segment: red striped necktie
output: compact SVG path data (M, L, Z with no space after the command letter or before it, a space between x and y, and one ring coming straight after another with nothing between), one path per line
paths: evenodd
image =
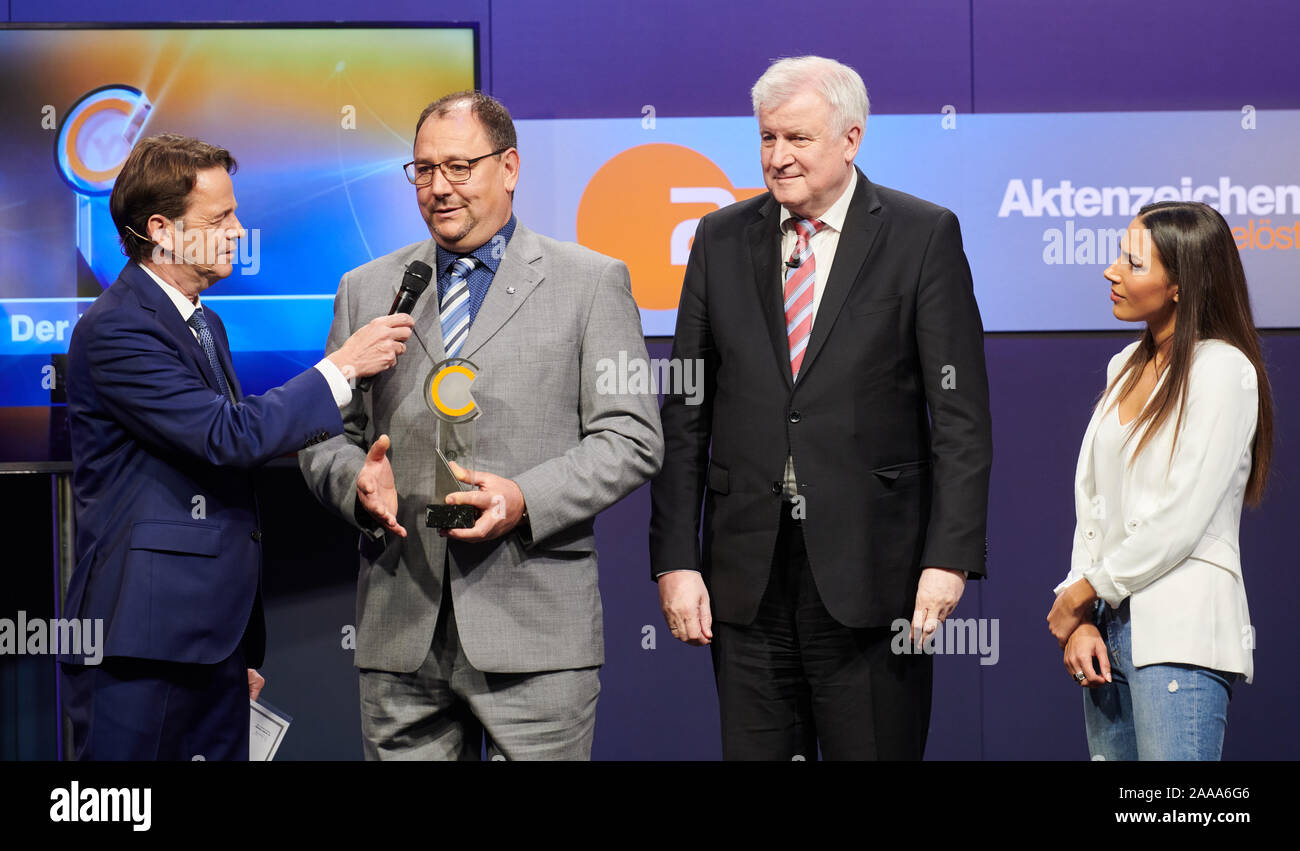
M797 380L811 332L816 274L815 258L810 246L811 237L827 225L820 220L802 219L791 219L790 222L796 233L796 242L794 250L788 263L784 287L784 304L790 364L792 377Z

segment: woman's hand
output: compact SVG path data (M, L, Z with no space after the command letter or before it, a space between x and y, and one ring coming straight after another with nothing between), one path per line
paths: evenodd
M1056 599L1047 617L1050 632L1057 638L1059 647L1064 648L1068 639L1087 619L1087 608L1097 599L1095 591L1090 583L1085 579L1080 579L1064 590Z
M1064 663L1068 673L1079 685L1092 688L1111 682L1110 667L1107 648L1097 627L1089 622L1080 626L1071 634L1064 648ZM1080 671L1085 675L1082 680L1077 675ZM1094 668L1094 657L1098 664Z

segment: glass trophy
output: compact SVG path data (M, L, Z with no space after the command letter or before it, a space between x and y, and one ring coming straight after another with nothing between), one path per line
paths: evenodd
M448 505L445 501L448 494L473 489L472 485L462 482L454 475L449 462L454 461L466 469L477 469L474 459L476 421L482 413L471 395L471 385L477 376L478 369L469 359L451 358L437 364L428 375L424 390L426 404L439 420L434 495L434 502L427 505L426 526L439 529L472 528L482 512L479 508L469 505Z

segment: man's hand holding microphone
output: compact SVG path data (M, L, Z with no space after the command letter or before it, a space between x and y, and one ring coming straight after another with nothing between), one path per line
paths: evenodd
M327 357L340 369L345 379L361 379L378 374L394 366L398 357L406 351L405 341L412 335L413 319L408 313L398 313L375 318L358 330L338 349Z

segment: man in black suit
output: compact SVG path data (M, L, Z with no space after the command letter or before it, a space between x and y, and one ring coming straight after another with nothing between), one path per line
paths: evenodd
M947 209L870 182L854 165L869 108L865 87L857 72L831 59L802 57L774 62L752 89L767 193L714 212L700 221L687 265L672 357L703 360L705 394L701 401L669 393L662 410L667 455L652 489L651 560L663 611L673 635L689 644L711 645L720 705L724 758L750 759L830 759L920 759L924 750L931 698L932 658L926 653L897 653L903 629L917 642L937 628L959 601L967 576L984 576L987 489L992 450L982 326L956 217Z

